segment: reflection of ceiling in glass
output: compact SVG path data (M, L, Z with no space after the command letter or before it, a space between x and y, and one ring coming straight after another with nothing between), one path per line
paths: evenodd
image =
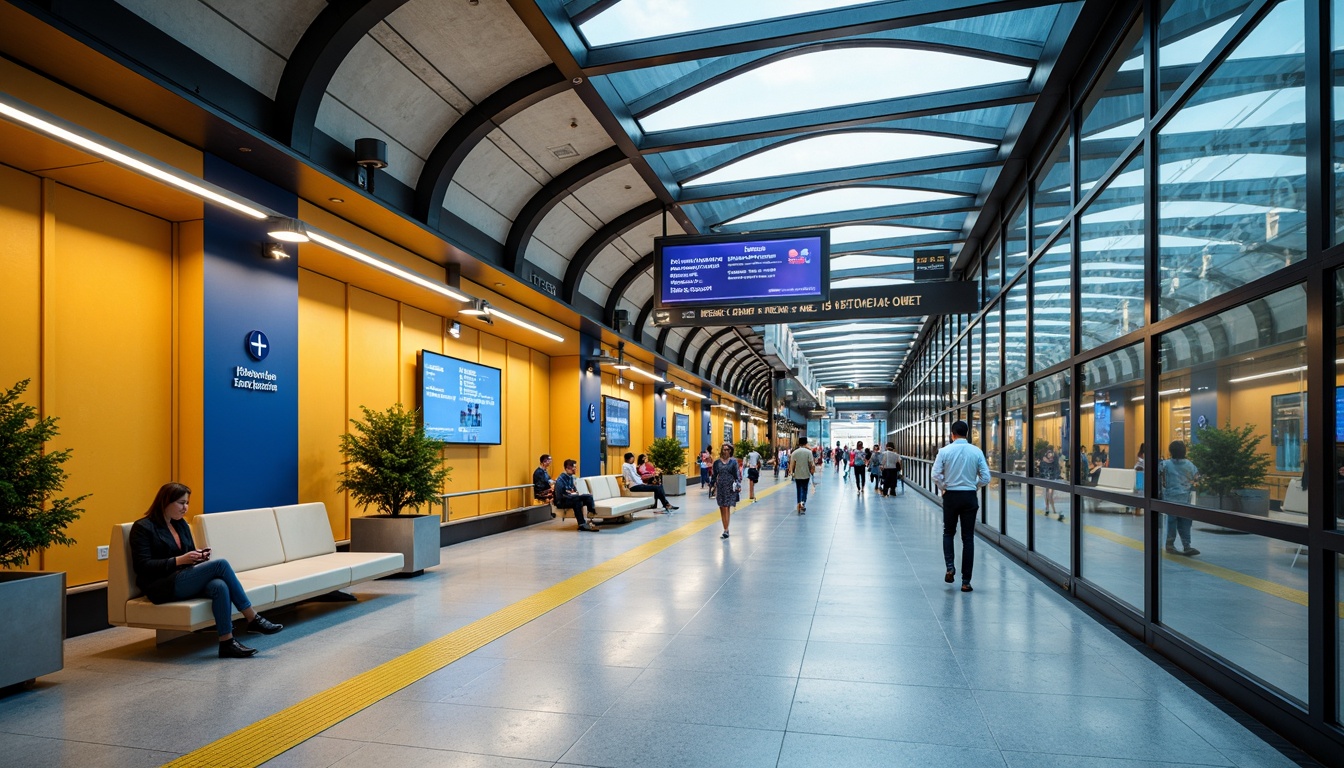
M910 227L881 225L852 225L833 228L831 232L831 245L835 245L856 242L863 242L921 235L938 234L937 230Z
M913 262L913 258L882 256L867 254L851 254L842 256L833 257L830 262L832 272L855 269L882 267L887 267L893 269L909 267Z
M877 0L733 0L729 3L718 0L680 0L674 3L663 0L622 0L581 25L580 28L590 47L674 35L688 32L871 3Z
M767 206L732 220L732 223L739 223L843 212L908 204L953 198L957 196L947 193L886 187L852 187L823 191L799 196L773 205Z
M856 131L812 137L774 147L730 164L697 178L682 183L683 187L720 183L903 160L994 147L991 143L939 136L877 131Z
M912 318L911 322L905 323L875 322L855 322L836 325L816 326L809 326L793 330L795 337L799 337L833 333L847 333L867 331L900 330L913 326L918 327L918 323Z
M1249 204L1191 200L1162 202L1159 208L1160 218L1208 218L1220 216L1233 216L1262 215L1273 211L1285 209ZM1119 222L1139 222L1143 218L1143 204L1136 204L1088 214L1084 224Z
M772 115L799 112L1024 79L1030 71L1024 67L951 54L902 48L866 46L817 51L777 60L731 77L641 118L638 123L647 132L723 123ZM919 77L863 77L860 73L910 73L919 72Z
M1190 105L1181 110L1161 129L1164 135L1183 133L1216 133L1221 130L1293 125L1305 122L1305 92L1300 88L1289 89L1244 94L1214 101ZM1121 138L1136 136L1142 121L1135 121L1089 136L1088 141Z
M831 282L831 288L847 289L869 287L887 286L912 283L910 279L875 277L854 277L841 279Z

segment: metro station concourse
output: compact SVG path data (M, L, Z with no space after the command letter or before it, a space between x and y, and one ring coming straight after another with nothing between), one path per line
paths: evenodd
M59 428L44 450L70 451L62 496L83 498L65 544L39 548L0 578L0 670L38 643L19 620L55 610L54 668L2 681L0 766L967 766L1119 768L1344 764L1344 0L4 0L0 11L0 393L28 381L20 400ZM343 434L398 403L421 414L450 474L424 516L436 564L374 570L359 532L371 510L341 488ZM220 659L208 602L155 604L137 590L125 534L169 481L190 487L189 522L234 569L277 634L239 634L256 656ZM579 483L633 507L621 464L672 437L685 467L661 472L675 510L604 519L592 534L533 495L539 455L574 460ZM985 455L991 481L980 490L972 593L944 580L943 522L933 463L959 420ZM820 464L803 514L778 454L805 439L819 450L893 444L905 482L881 492L841 461ZM729 525L701 483L700 455L764 453L756 487L743 486ZM760 249L812 238L769 265L714 261L717 244ZM308 556L343 558L339 583L317 587L294 569ZM53 598L13 597L14 570L55 573ZM248 567L288 574L257 592ZM673 244L706 249L678 262Z

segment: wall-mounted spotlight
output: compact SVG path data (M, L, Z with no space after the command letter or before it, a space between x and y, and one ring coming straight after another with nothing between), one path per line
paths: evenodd
M374 138L362 138L355 141L355 160L359 168L356 179L357 185L373 194L375 186L375 171L388 166L388 158L386 141Z
M290 258L290 255L281 244L272 242L266 242L262 244L262 254L265 259L282 260Z
M461 334L461 326L460 322L454 320L450 322L449 329L449 333L452 338L460 338Z
M493 325L493 320L490 315L490 306L486 300L477 298L472 300L471 306L460 310L460 314L477 317L487 324Z
M295 243L308 242L310 238L302 222L289 217L276 216L267 218L267 232L268 236L278 241Z

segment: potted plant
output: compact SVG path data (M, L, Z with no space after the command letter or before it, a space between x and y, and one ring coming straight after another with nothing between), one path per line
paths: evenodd
M686 475L681 472L686 463L685 450L677 439L669 436L655 439L646 449L650 462L658 469L662 476L662 482L665 493L670 496L686 494Z
M346 468L340 474L338 490L347 491L358 506L378 510L373 516L351 518L351 552L401 552L405 559L403 573L414 575L440 563L440 516L436 514L405 514L436 501L452 468L442 466L442 443L427 436L417 411L408 411L399 403L382 412L361 406L365 421L351 420L354 430L341 436L340 447Z
M46 547L75 543L64 531L84 511L78 506L87 496L75 498L57 497L67 477L62 466L70 457L71 449L44 452L45 445L58 434L55 417L38 418L37 410L19 399L30 382L26 379L0 394L0 568L22 568L34 553ZM65 609L65 572L0 571L0 614L6 617L0 628L0 688L27 682L62 669Z
M1255 425L1235 427L1228 421L1223 428L1207 427L1197 432L1197 441L1189 447L1188 457L1200 471L1197 489L1200 493L1218 497L1218 509L1268 516L1268 494L1262 489L1271 461L1270 457L1257 449L1264 436L1255 434Z

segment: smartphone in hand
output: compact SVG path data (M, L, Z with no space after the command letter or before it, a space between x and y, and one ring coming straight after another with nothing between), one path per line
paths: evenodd
M207 547L197 551L202 555L202 562L210 559L212 549Z

